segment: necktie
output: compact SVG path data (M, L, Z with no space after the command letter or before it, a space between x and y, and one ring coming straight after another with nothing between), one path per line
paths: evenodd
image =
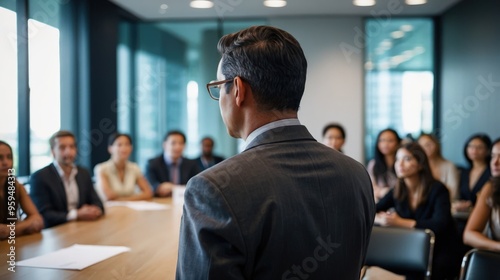
M173 184L179 184L179 175L178 164L176 162L172 162L171 167L170 173L171 177L171 180Z

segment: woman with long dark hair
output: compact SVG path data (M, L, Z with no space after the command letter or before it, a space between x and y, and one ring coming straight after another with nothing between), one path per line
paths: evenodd
M40 232L44 226L43 220L37 209L21 183L19 183L15 177L15 171L13 168L13 154L11 146L4 141L0 141L0 239L5 239L14 234L17 236ZM26 216L23 220L20 213L21 209ZM8 226L15 222L15 227Z
M401 139L396 131L392 129L384 129L378 134L376 142L374 158L368 163L367 168L369 174L371 178L374 191L375 200L376 202L384 196L387 192L395 186L397 179L394 169L394 165L396 152L400 144Z
M500 138L495 140L492 146L490 166L492 177L484 186L481 191L474 208L469 218L463 235L464 243L472 247L500 252ZM483 233L487 225L487 230L486 235Z
M452 279L458 275L461 257L457 249L459 238L456 233L454 221L451 215L449 193L447 187L433 177L427 157L422 147L416 143L408 143L399 148L396 155L395 169L398 179L396 186L383 198L376 204L377 214L374 223L384 226L411 228L429 229L433 231L436 237L432 270L432 279ZM412 280L415 275L407 275Z
M465 212L470 210L475 204L479 192L492 175L489 167L491 143L491 140L487 134L474 134L467 140L463 150L463 153L469 165L469 167L463 170L460 175L459 186L459 201L453 202L453 209L458 212Z

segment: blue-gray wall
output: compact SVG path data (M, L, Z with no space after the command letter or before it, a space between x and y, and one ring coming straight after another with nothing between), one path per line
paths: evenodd
M464 165L465 161L462 151L466 140L471 135L478 132L485 132L493 139L500 137L500 33L498 29L500 25L500 19L496 1L484 0L465 0L442 15L441 20L440 38L441 50L441 84L440 89L441 95L440 106L441 114L440 118L441 124L442 149L444 156L458 164Z

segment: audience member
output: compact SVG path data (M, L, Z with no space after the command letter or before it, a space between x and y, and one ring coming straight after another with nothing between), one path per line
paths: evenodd
M367 168L368 172L370 175L374 191L375 200L376 202L386 195L386 193L394 187L397 182L397 177L394 170L394 165L396 152L400 144L401 140L397 132L392 129L385 129L378 134L376 142L374 158L368 163Z
M344 129L340 124L336 123L331 123L324 127L322 135L323 135L323 144L324 144L329 147L338 151L343 152L342 148L345 142L346 136L345 130Z
M368 174L360 163L317 142L296 117L305 84L307 63L299 43L288 32L269 26L256 26L225 36L219 41L218 48L222 55L217 74L218 82L209 83L207 87L212 98L219 99L222 118L231 136L244 139L246 146L243 152L220 163L192 178L186 189L180 236L177 279L319 279L358 279L366 252L375 213L372 188Z
M44 219L46 227L50 227L75 220L96 220L104 214L104 210L103 205L94 188L90 174L85 168L75 165L74 163L77 153L76 137L69 131L61 130L52 135L49 141L51 150L54 160L51 164L34 173L30 178L31 194L34 202Z
M6 239L12 236L17 237L22 235L40 232L44 226L42 218L23 186L15 177L15 171L13 168L13 154L11 146L4 141L0 141L0 228L0 240ZM21 210L27 217L23 219L20 214Z
M201 149L202 151L200 156L196 160L198 164L198 167L200 171L204 170L224 160L224 158L213 154L214 142L213 138L208 137L204 137L201 141Z
M463 153L469 165L469 167L461 171L459 183L459 198L460 200L453 203L453 207L454 211L469 211L475 204L478 193L491 176L491 172L489 167L491 142L490 138L485 134L475 134L470 137L465 144Z
M443 157L441 153L441 146L438 139L434 135L424 133L420 135L418 139L418 143L422 146L428 158L432 173L434 178L442 182L448 189L450 193L451 202L458 198L458 185L459 175L458 170L454 164Z
M374 223L384 226L411 228L429 229L433 231L436 237L432 269L432 279L453 279L458 275L461 257L457 249L459 238L456 233L454 221L451 214L451 208L448 189L433 177L426 154L420 145L416 143L404 144L397 152L395 167L396 173L399 179L395 187L383 198L376 205L377 214ZM408 275L406 279L422 279L424 275Z
M186 139L185 135L179 131L171 131L166 134L163 143L163 154L160 155L148 161L146 169L146 177L153 188L155 196L163 197L171 195L173 187L176 185L185 185L191 177L195 176L199 171L196 161L183 157L183 152L185 147Z
M105 200L149 200L153 195L151 187L143 175L138 165L128 160L132 150L132 139L128 134L114 133L108 138L108 148L111 158L107 161L96 165L94 169L94 173L96 177L96 187L103 195ZM140 188L140 193L136 193L136 186Z
M500 138L494 141L492 148L490 165L491 171L493 177L485 184L480 193L475 206L468 221L463 235L464 243L475 248L495 251L500 252Z

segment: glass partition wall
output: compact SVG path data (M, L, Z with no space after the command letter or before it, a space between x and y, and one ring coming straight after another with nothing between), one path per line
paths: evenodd
M366 131L365 148L366 160L373 158L377 134L382 130L388 128L395 129L401 137L416 137L422 132L432 132L434 127L433 109L434 99L434 29L432 19L418 18L401 19L403 18L381 23L375 19L367 19L365 26L366 39L365 58L365 121Z
M215 141L215 153L228 157L238 153L238 142L228 135L220 114L218 102L211 99L206 91L205 84L216 79L217 65L221 57L216 48L220 36L254 25L266 24L264 20L224 21L209 20L205 21L181 21L146 23L121 22L120 29L118 51L118 126L120 130L131 134L135 142L135 161L143 168L148 159L160 153L164 134L170 130L179 130L185 133L188 139L184 155L193 159L201 153L199 142L204 136L211 136Z

